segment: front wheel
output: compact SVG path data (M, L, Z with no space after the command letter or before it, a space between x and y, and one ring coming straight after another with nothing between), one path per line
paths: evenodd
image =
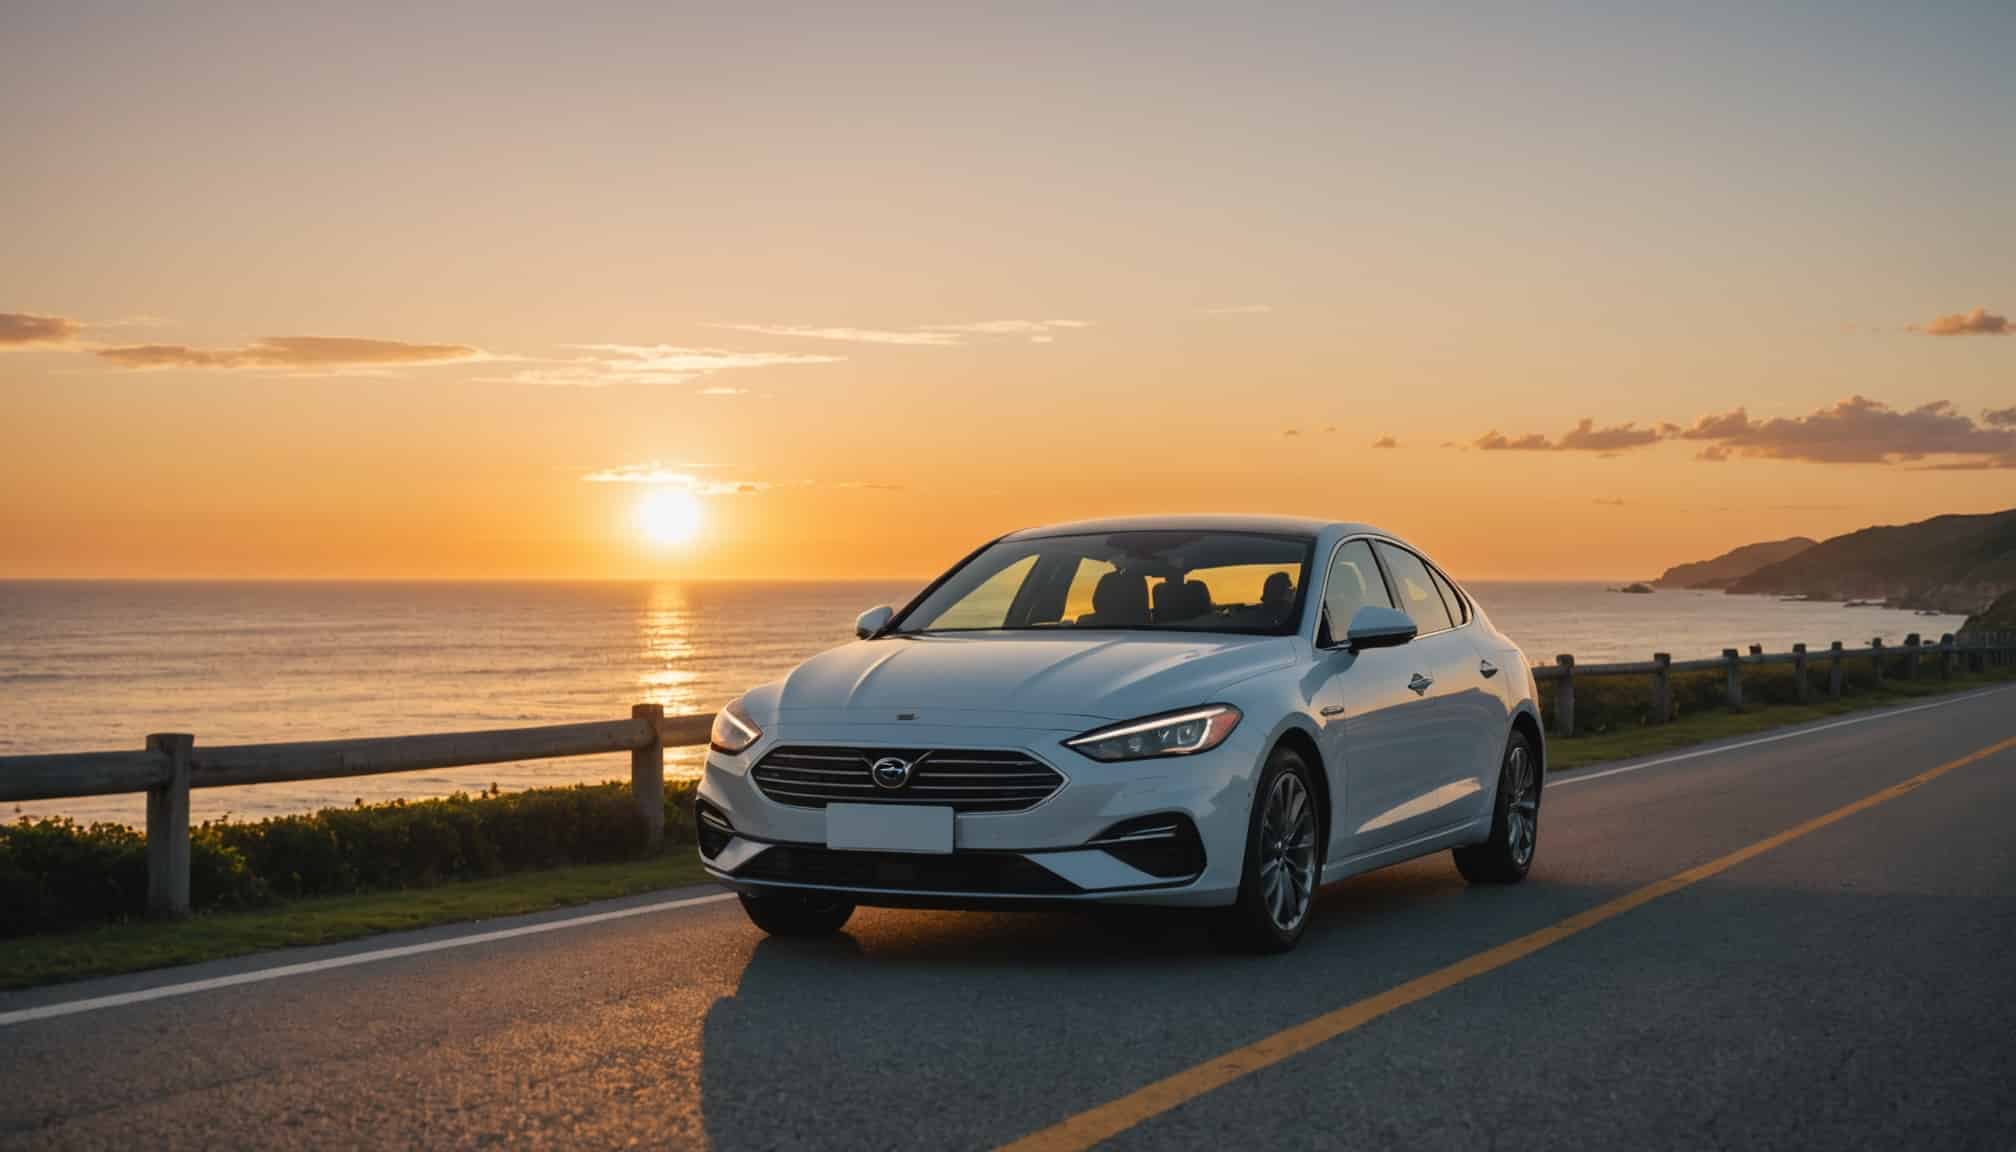
M740 902L749 919L768 934L787 937L816 937L830 935L838 931L854 913L855 905L851 902L797 893L769 893L753 896L745 893L740 895Z
M1280 747L1269 758L1261 775L1249 827L1249 840L1237 903L1221 912L1216 934L1222 946L1241 951L1277 953L1293 949L1306 928L1320 868L1320 826L1310 768L1294 750Z
M1452 854L1459 872L1471 883L1511 884L1521 881L1529 871L1537 845L1538 816L1542 782L1539 759L1527 737L1515 730L1509 739L1501 768L1490 837L1484 843L1455 848Z

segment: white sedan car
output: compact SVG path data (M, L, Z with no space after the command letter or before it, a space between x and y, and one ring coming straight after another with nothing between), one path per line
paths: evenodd
M1226 942L1267 952L1290 949L1304 932L1318 885L1446 848L1471 882L1518 882L1534 856L1546 759L1535 688L1526 660L1454 581L1401 539L1362 524L1261 517L1155 517L1078 523L1011 533L977 550L899 610L873 608L857 621L858 640L809 659L782 680L753 689L718 714L696 805L700 855L709 873L738 892L750 917L769 933L803 935L837 932L857 906L1020 907L1056 902L1212 907Z

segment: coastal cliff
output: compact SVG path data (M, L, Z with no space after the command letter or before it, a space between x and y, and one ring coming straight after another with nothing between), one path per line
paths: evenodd
M1721 588L1764 567L1790 558L1814 546L1817 541L1804 537L1794 537L1781 540L1744 545L1708 560L1681 564L1667 569L1654 583L1661 587L1700 588Z
M1820 542L1785 559L1759 568L1727 584L1728 592L1806 596L1834 600L1864 599L1884 601L1898 606L1958 613L1978 613L2016 589L2016 509L1991 514L1942 516L1911 524L1868 528Z

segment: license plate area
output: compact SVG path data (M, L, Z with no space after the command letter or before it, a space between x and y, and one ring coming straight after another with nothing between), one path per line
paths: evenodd
M829 849L940 854L952 853L954 845L954 811L951 807L892 804L854 804L834 803L826 806L826 845Z

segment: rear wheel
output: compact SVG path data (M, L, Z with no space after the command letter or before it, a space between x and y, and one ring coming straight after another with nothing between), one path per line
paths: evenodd
M1452 853L1459 872L1470 882L1506 884L1520 882L1528 872L1537 846L1538 814L1542 780L1539 759L1526 735L1515 730L1509 738L1501 769L1490 838L1484 843L1456 848Z
M770 935L790 937L813 937L830 935L838 931L854 913L855 905L848 901L800 893L778 892L759 895L740 894L740 902L750 920Z
M1220 914L1217 936L1224 946L1244 951L1276 953L1293 949L1307 926L1320 865L1319 821L1310 768L1294 750L1280 747L1269 758L1261 777L1249 826L1249 838L1238 901Z

